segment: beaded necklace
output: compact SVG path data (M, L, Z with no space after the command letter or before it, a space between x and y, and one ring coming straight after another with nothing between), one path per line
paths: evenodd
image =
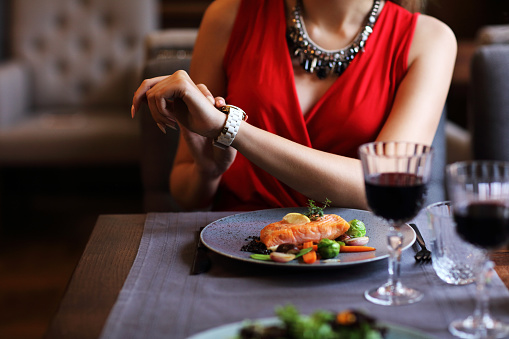
M294 56L299 58L299 62L306 72L311 73L315 73L319 79L323 79L332 74L341 75L352 61L359 51L363 51L366 42L373 29L380 6L380 0L375 0L364 27L350 45L342 49L336 50L326 50L319 47L309 38L304 22L301 17L302 0L297 0L296 4L292 11L291 26L287 33L287 39L290 50Z

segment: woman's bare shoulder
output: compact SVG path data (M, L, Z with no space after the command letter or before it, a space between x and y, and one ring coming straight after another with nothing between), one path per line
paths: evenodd
M222 63L224 57L240 4L242 0L215 0L208 7L202 19L197 39L194 48L190 71L193 80L199 83L203 83L207 85L214 95L224 95L224 74L222 74Z
M409 56L409 64L418 57L433 57L433 54L455 58L457 50L457 43L455 35L451 28L441 21L434 17L422 14L420 14L415 29L413 41Z
M239 7L242 0L214 0L209 6L205 12L202 21L200 29L203 30L212 30L216 34L224 34L228 37L232 30ZM223 38L226 36L221 36Z

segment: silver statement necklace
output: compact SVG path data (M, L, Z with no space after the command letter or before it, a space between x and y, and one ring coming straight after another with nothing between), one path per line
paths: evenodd
M301 17L302 5L302 0L297 0L296 4L292 11L291 26L287 33L287 39L290 50L294 56L299 58L299 62L306 72L315 73L319 79L323 79L332 74L341 75L352 61L359 51L364 51L365 44L369 36L373 32L373 27L377 19L377 15L380 7L380 0L374 0L372 8L364 27L351 44L343 49L335 50L325 50L316 45L308 36L305 25Z

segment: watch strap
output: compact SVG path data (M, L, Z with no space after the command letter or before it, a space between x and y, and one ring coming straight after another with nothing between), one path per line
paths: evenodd
M235 106L231 105L227 105L220 108L219 110L228 115L224 126L219 136L213 140L213 145L222 149L226 149L231 145L237 134L242 121L247 120L247 116L245 112L241 109Z

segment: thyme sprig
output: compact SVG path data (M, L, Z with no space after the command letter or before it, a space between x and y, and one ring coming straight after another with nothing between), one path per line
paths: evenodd
M330 206L331 202L327 197L325 201L325 202L322 203L322 207L316 205L315 201L310 199L308 201L308 213L305 215L311 220L316 220L324 216L324 210L325 208Z

